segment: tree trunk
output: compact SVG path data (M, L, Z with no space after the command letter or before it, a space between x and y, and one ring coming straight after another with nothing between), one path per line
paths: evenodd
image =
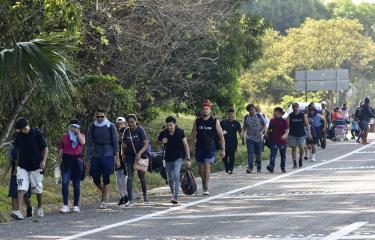
M0 141L0 149L6 145L6 142L13 127L18 116L23 109L24 106L32 94L35 89L35 85L29 89L29 90L24 93L19 103L13 110L10 114L8 118L8 122L5 128L1 134Z

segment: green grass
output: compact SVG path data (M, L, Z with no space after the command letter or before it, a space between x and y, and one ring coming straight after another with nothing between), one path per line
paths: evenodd
M57 211L62 204L61 185L57 185L54 183L52 165L50 163L45 174L44 187L44 207L46 211ZM81 184L81 205L95 204L99 202L99 192L94 185L90 177L87 177ZM8 196L8 186L0 185L0 223L9 220L9 214L11 210L11 200ZM143 126L148 134L152 139L154 143L153 148L157 148L156 140L161 128L164 124L164 117L175 114L167 113L161 113L160 116L151 122ZM179 115L177 119L179 127L185 130L186 136L190 137L195 116ZM158 173L147 173L146 177L148 189L164 186L165 182ZM247 166L247 158L246 147L240 144L237 153L236 162L236 166ZM110 197L115 200L118 197L115 184L115 178L113 174L111 181ZM217 160L212 167L212 172L215 172L224 170L224 165L218 155ZM135 175L134 182L134 191L141 191L139 179ZM1 151L0 163L3 169L5 159L4 157L5 153ZM267 148L263 155L263 159L269 159L269 152ZM197 166L193 160L193 172L197 175ZM36 201L35 196L33 193L32 201L34 206L36 206ZM52 163L53 155L51 155L48 161ZM71 186L70 199L72 199L73 195ZM7 181L9 183L9 175Z

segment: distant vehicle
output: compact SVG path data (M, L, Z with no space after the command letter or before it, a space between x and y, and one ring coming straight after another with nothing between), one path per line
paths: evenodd
M311 103L309 102L297 102L299 105L300 110L303 114L305 112L305 108ZM283 118L287 119L286 118L290 115L289 114L293 112L292 105L291 103L285 112L283 116ZM314 104L316 108L318 113L321 114L322 112L322 107L320 103L314 103Z

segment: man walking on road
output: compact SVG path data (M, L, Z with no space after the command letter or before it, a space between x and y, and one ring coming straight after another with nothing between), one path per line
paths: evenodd
M119 148L119 143L117 130L115 125L108 120L104 110L97 110L96 115L96 120L90 127L87 136L86 158L90 159L90 174L92 177L94 183L101 192L101 201L99 207L101 209L106 209L109 191L110 177L113 173L115 168L114 164L116 161L116 167L120 167Z
M359 122L361 130L363 131L362 136L362 144L368 144L367 138L369 130L369 122L371 118L375 118L374 111L372 107L370 105L370 100L367 96L364 101L364 103L360 110L359 117Z
M280 152L281 160L281 165L280 163L281 170L284 174L286 171L286 155L287 141L289 130L289 125L287 120L282 118L283 112L282 108L278 107L274 109L274 117L275 118L271 119L269 127L267 131L267 135L272 139L270 159L270 163L267 167L267 170L272 173L274 172L276 158L278 150Z
M46 162L48 154L48 149L46 141L38 129L30 127L27 118L22 117L17 120L15 127L20 132L17 136L14 144L17 150L17 178L18 192L17 196L18 202L18 209L12 213L12 217L18 220L22 220L23 218L22 207L25 193L28 191L30 184L33 192L37 194L38 207L35 214L39 217L44 217L44 212L42 206L43 180L43 176L46 165Z
M299 149L299 154L300 152L298 166L301 167L303 166L304 148L306 143L305 136L305 128L308 129L307 138L311 139L311 133L308 121L307 116L300 111L298 103L293 103L292 108L294 112L290 113L287 119L289 124L289 128L288 145L292 148L293 168L297 168L297 146Z
M183 157L185 156L188 163L186 164L190 165L190 152L186 137L184 131L176 126L176 119L170 116L166 118L166 128L159 134L158 139L159 144L164 144L164 148L167 174L168 178L168 182L172 193L171 204L178 204L178 197L180 185L180 172L183 161Z
M322 134L324 134L326 130L326 121L324 117L322 115L318 114L316 109L314 106L310 106L309 109L308 118L309 120L310 130L312 138L308 139L307 142L309 154L309 159L313 162L317 161L315 156L317 144Z
M241 136L241 126L239 122L235 119L235 111L232 107L227 110L227 119L221 121L220 124L222 128L224 137L225 139L225 147L226 145L225 152L226 154L223 160L225 167L226 173L231 174L233 173L234 166L235 160L235 154L237 150L238 143L237 136L237 131Z
M212 103L207 100L202 103L202 116L196 119L194 123L192 132L191 137L190 146L194 146L193 145L196 139L195 157L198 163L199 173L202 179L203 191L203 195L209 195L209 188L208 188L210 176L211 168L211 164L213 164L215 159L215 154L217 145L219 144L220 149L220 154L221 158L225 158L225 141L219 121L211 116L211 111Z
M254 153L256 158L257 172L260 173L261 171L261 166L263 142L263 132L265 131L266 125L262 116L258 113L256 113L256 108L253 104L249 104L246 109L249 113L244 117L244 121L241 135L243 138L246 132L246 142L247 148L248 166L246 172L251 174L253 170L254 160Z

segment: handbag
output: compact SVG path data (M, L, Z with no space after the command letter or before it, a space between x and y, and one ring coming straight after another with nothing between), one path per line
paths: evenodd
M147 172L149 164L149 160L148 157L141 157L139 160L134 162L134 166L135 170L141 171L145 173ZM137 152L135 148L131 133L131 130L129 129L130 138L135 155L137 154Z

